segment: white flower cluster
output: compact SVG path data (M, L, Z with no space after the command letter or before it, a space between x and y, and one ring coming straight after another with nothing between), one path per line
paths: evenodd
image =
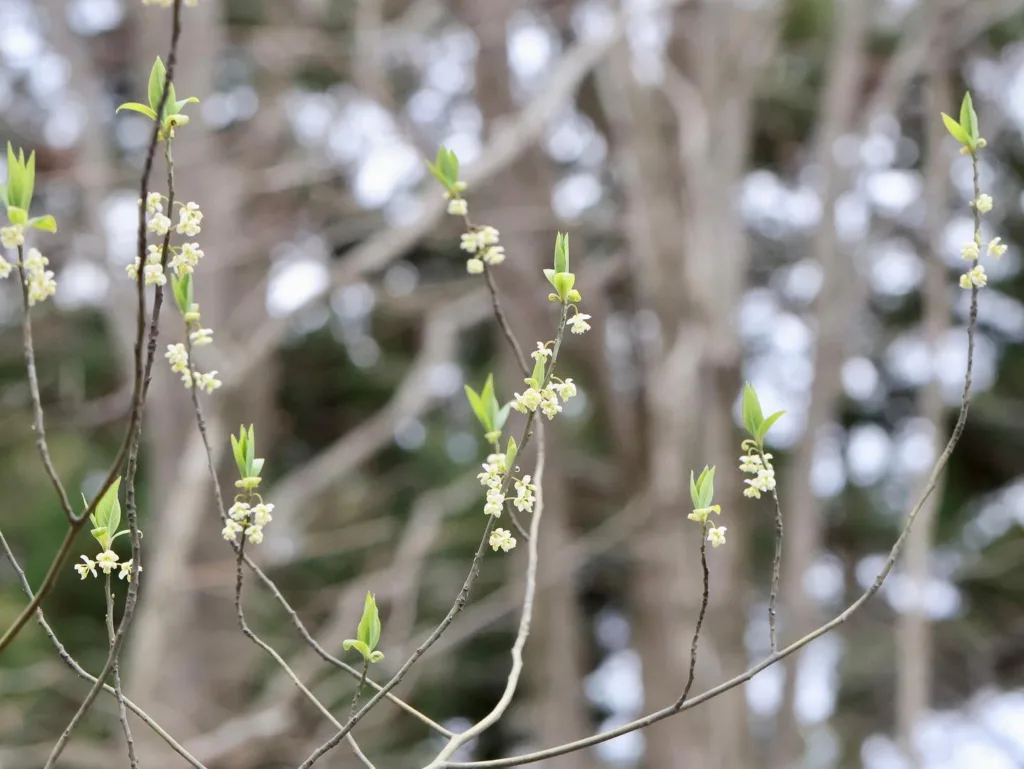
M6 248L12 250L24 245L24 229L23 225L16 224L0 228L0 243Z
M192 237L200 233L203 214L198 204L194 202L180 204L178 224L174 226L170 217L165 214L163 206L164 196L157 192L148 193L145 203L146 212L150 215L146 228L160 237L166 236L173 228L176 233ZM168 264L178 277L192 273L205 254L197 242L188 242L179 247L169 246L171 257ZM166 281L162 264L163 251L161 245L150 245L147 250L146 263L144 269L144 280L146 285L165 285ZM139 259L137 256L134 263L125 269L133 280L138 278Z
M50 261L34 248L29 248L23 262L23 266L25 273L25 281L28 291L28 300L30 307L45 300L56 293L56 284L53 271L45 269Z
M203 373L190 370L188 351L183 343L168 344L165 356L171 366L172 372L181 374L182 382L187 389L193 385L211 395L214 390L222 386L222 382L216 378L218 371ZM208 329L200 329L190 335L193 344L209 344L212 340L212 331Z
M118 578L131 582L131 577L133 570L133 563L131 559L119 564L119 556L113 551L108 549L97 555L95 561L84 555L80 557L83 563L73 566L83 580L89 576L98 577L97 568L108 576L115 568L119 570Z
M707 522L711 513L721 515L721 509L719 505L711 505L711 506L694 510L687 516L689 520L697 522L703 526L707 526ZM716 548L726 544L725 533L728 527L722 526L711 526L707 528L707 541L711 542L712 547Z
M243 533L251 544L260 544L264 538L263 529L272 519L273 504L265 503L261 500L255 505L236 499L234 504L228 511L229 519L222 531L222 535L225 540L234 541L239 533Z
M54 295L56 291L56 284L53 271L46 269L50 261L35 248L29 248L22 263L29 305L32 306ZM0 229L0 236L6 248L19 248L24 243L23 228L19 225L14 225ZM0 256L0 279L6 279L12 272L15 266Z
M961 256L965 261L973 262L973 266L960 276L959 283L960 287L966 290L986 287L988 278L984 268L979 262L981 258L981 244L976 235L976 239L964 244L961 249ZM988 242L986 249L987 254L998 259L1006 253L1008 247L1001 242L1001 238L995 237ZM992 210L993 204L993 198L986 194L981 194L972 203L976 210L983 214Z
M748 455L740 457L740 471L746 473L755 475L754 479L748 479L744 482L749 486L744 491L744 496L751 498L760 498L763 493L767 493L776 489L775 471L771 464L772 454L765 453L763 462L760 455L752 450Z
M517 541L508 530L501 528L496 528L490 535L489 540L489 544L495 552L499 549L506 553L515 548Z
M540 408L541 412L550 420L563 409L558 401L559 397L564 403L577 394L577 388L570 377L562 381L551 381L546 388L539 390L532 386L523 393L514 393L515 400L511 407L521 413L533 412Z
M507 475L512 468L507 467L505 454L490 454L483 466L483 472L478 474L478 480L488 489L484 513L495 518L500 517L505 500L504 489ZM536 485L531 482L531 475L524 475L522 478L514 481L516 495L513 501L514 506L521 512L534 512ZM516 547L516 541L507 530L498 528L490 535L489 543L496 552L499 548L506 552Z
M466 263L467 272L471 274L482 274L486 265L495 266L505 261L505 251L503 246L499 245L499 231L492 226L482 226L462 234L460 248L474 255ZM453 203L460 202L459 198L449 202L449 212Z

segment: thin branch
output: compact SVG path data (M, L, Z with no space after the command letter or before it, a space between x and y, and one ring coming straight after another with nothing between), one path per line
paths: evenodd
M773 487L772 494L775 505L775 548L768 605L770 650L774 654L778 649L778 645L776 625L776 605L778 596L781 574L781 565L783 552L784 530L784 524L782 511L777 489ZM759 450L759 454L764 467L768 467L768 461L763 450Z
M439 767L461 747L495 724L505 713L515 693L523 667L522 653L529 635L537 586L536 574L539 558L538 539L540 523L543 512L543 491L542 487L545 462L545 446L543 424L538 425L538 446L535 472L536 480L535 504L531 522L525 587L521 617L517 635L511 650L512 665L502 696L492 710L476 724L451 739L427 768Z
M921 495L910 511L886 561L870 587L855 601L836 617L779 651L772 653L757 665L686 702L673 704L617 728L559 746L508 758L474 762L449 762L443 765L447 769L470 769L520 766L577 751L647 727L662 720L699 705L745 683L764 670L791 655L844 623L878 592L894 565L919 513L932 492L963 432L969 409L973 370L978 290L975 286L972 291L968 327L968 352L962 400L957 420L945 448L935 464ZM975 229L980 228L980 213L975 209ZM975 159L975 199L978 193L976 157Z
M695 680L699 638L709 600L709 570L706 557L707 527L706 522L702 528L700 552L703 577L703 589L700 609L691 643L690 660L687 681L680 697L674 706L679 708L683 706Z
M124 704L187 762L195 769L207 769L204 765L182 746L142 709L126 697L122 697ZM82 668L67 651L46 620L41 608L35 611L36 620L57 651L58 655L67 666L80 677L95 684L98 679ZM30 584L22 568L15 558L9 545L0 530L0 550L12 566L24 592L31 599L33 595ZM104 684L103 689L109 694L117 696L115 688Z
M465 582L448 614L431 634L413 653L394 676L346 725L344 729L318 748L300 765L299 769L308 769L323 755L337 745L359 720L365 716L390 689L397 685L418 660L441 636L465 606L471 589L479 574L480 567L494 521L493 517L488 516L488 521ZM567 322L569 305L564 303L562 310L550 361L542 388L546 387L554 373ZM519 452L524 451L533 433L532 427L537 411L530 411L527 417L519 445ZM512 469L508 468L501 489L503 498L507 493L513 477Z
M92 501L81 515L72 518L71 524L39 588L33 597L0 638L0 651L4 650L13 640L52 590L70 552L73 540L89 519L97 504L117 478L136 441L136 433L140 424L149 382L147 372L151 370L163 290L158 286L156 290L148 351L149 359L144 361L143 346L146 336L146 307L142 266L146 255L146 231L144 203L140 206L137 242L137 253L140 263L137 285L137 321L134 351L134 375L129 423L122 443L104 482ZM171 46L166 69L166 83L172 84L177 55L177 47L181 31L181 0L174 0ZM151 137L140 182L140 200L145 201L159 137L160 125L155 123ZM164 89L159 106L162 111L168 95L168 89ZM133 559L138 547L133 540ZM101 681L109 672L108 668L100 677Z
M73 523L76 517L64 487L50 457L44 423L44 416L38 381L32 332L29 293L25 275L23 246L18 246L18 265L23 303L22 325L23 329L23 346L33 412L33 430L36 435L37 448L46 472L59 498L62 508L69 523Z
M484 272L488 289L491 297L494 314L501 330L513 350L517 363L526 377L530 376L531 368L501 306L496 286L490 266L485 264Z
M156 287L145 358L143 354L143 342L146 336L144 272L146 245L145 201L148 194L148 181L161 131L160 123L155 120L140 189L139 220L137 243L139 263L137 282L139 308L135 360L135 374L136 390L130 421L128 441L128 462L125 475L126 489L126 509L132 549L133 578L129 585L124 611L104 666L82 704L56 743L43 769L52 769L68 741L72 732L94 702L106 678L116 664L121 647L134 615L142 571L140 541L134 492L134 481L142 429L142 413L149 387L159 330L159 319L163 293L161 285ZM167 101L174 74L181 31L181 12L182 0L174 0L171 41L166 70L165 85L156 112L161 115ZM170 150L168 145L165 149L168 165L169 195L173 195L173 166L170 161ZM162 260L165 269L168 256L166 242ZM169 146L170 135L163 138Z
M138 769L138 762L131 730L128 722L118 663L115 658L113 669L115 695L118 703L118 715L125 737L128 756L132 769ZM108 636L108 643L112 646L115 639L115 631L113 618L114 610L114 603L110 576L109 573L104 575L104 584L106 604L106 625Z

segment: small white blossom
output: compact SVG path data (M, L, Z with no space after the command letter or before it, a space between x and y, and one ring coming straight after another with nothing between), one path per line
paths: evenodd
M524 414L530 411L534 411L541 405L542 399L541 393L531 386L521 395L518 393L514 393L515 401L512 405L514 409Z
M562 407L558 402L556 394L552 389L546 389L541 392L542 398L540 406L542 412L550 421L556 415L562 411Z
M1001 237L996 237L990 241L987 247L988 254L998 258L1003 256L1007 250L1007 246L1001 243Z
M158 192L149 192L145 202L146 213L151 214L162 213L163 209L162 202L164 197ZM141 199L138 203L142 204Z
M499 240L499 234L498 230L490 226L486 226L478 230L478 238L481 247L493 246L498 244Z
M217 370L207 373L193 372L194 381L197 388L205 390L207 394L211 394L216 389L222 386L222 382L216 378Z
M257 524L253 524L246 528L244 533L248 540L252 544L259 544L264 540L263 527Z
M75 565L74 568L79 574L82 580L86 579L89 574L95 577L98 576L96 571L97 563L91 559L82 554L81 559L84 563Z
M129 559L129 560L120 564L119 579L125 580L130 583L132 578L133 566L133 559Z
M213 333L212 329L206 328L201 328L196 331L190 333L189 337L191 343L195 346L201 346L211 344L213 341Z
M588 314L577 312L572 319L570 331L574 334L582 334L591 329L590 324L586 322L593 316Z
M0 279L4 279L9 276L13 269L13 265L9 263L0 255Z
M272 512L274 508L274 504L261 502L252 508L252 515L254 524L261 526L265 526L272 521Z
M981 213L986 213L992 210L993 206L993 200L991 196L983 193L984 194L979 195L975 202L975 208Z
M175 228L177 233L186 235L190 237L194 237L200 233L201 229L200 225L203 219L203 215L198 204L194 202L189 202L179 209L179 221Z
M106 550L97 556L96 561L98 568L104 572L104 574L109 575L113 569L117 568L119 558L116 553L110 550Z
M204 255L204 251L200 248L198 243L193 242L183 244L178 251L172 258L169 264L178 277L192 273Z
M964 289L981 288L987 285L987 277L983 265L977 265L959 278L959 286Z
M477 258L472 258L467 260L466 265L467 272L472 275L483 274L485 267L484 262Z
M745 497L751 498L760 499L761 493L756 487L752 486L748 486L743 493ZM750 481L747 482L750 483Z
M160 263L148 263L143 267L144 285L157 285L162 286L166 284L167 278Z
M577 389L571 378L566 378L565 380L559 383L553 383L549 386L557 392L564 402L577 395Z
M537 342L537 350L531 353L531 357L535 360L538 360L542 358L549 358L552 356L553 352L545 343Z
M20 246L24 245L24 225L16 224L9 226L0 228L0 243L6 248L13 250Z
M504 552L508 552L516 547L516 539L512 537L510 532L504 529L498 528L491 533L489 540L489 544L495 552L500 549Z
M229 541L234 541L239 533L243 531L243 526L233 520L227 521L225 526L222 530L222 538Z
M468 213L468 205L466 200L461 198L456 198L449 201L447 207L447 213L454 216L466 216Z
M250 505L246 503L236 501L228 511L228 514L233 521L246 521L250 513Z
M776 488L774 468L770 467L759 469L755 478L744 481L750 487L744 491L745 496L756 498L760 498L760 494L772 491Z
M964 244L961 249L961 255L962 259L970 261L976 261L980 255L980 251L976 242L972 241Z
M487 493L486 503L484 509L485 514L496 518L500 516L503 508L504 500L504 496L500 486L492 486Z
M475 232L462 233L460 240L460 247L461 249L474 254L479 250L480 246L479 240Z
M504 473L507 469L506 455L502 453L489 454L487 458L487 463L495 465L498 469L499 472Z
M712 547L716 548L725 544L726 543L725 532L727 530L725 526L709 527L707 540L712 544Z
M170 364L172 372L181 374L182 380L186 388L191 388L193 382L190 370L189 371L188 355L184 344L179 343L167 345L167 351L164 356Z
M487 264L493 266L500 264L505 260L505 250L503 246L495 245L486 248L482 255L482 260Z
M531 475L525 475L521 480L517 480L514 485L517 493L514 503L515 507L520 511L533 512L533 507L535 500L534 493L536 489L535 485L530 483Z
M35 248L30 248L25 257L23 265L25 273L25 281L28 291L29 305L33 306L38 303L44 301L49 297L54 295L56 291L56 284L53 272L45 268L50 261Z
M172 224L171 219L164 214L158 212L152 216L147 225L148 230L160 236L165 236L169 231Z
M762 461L759 455L755 454L749 454L739 458L740 463L739 468L740 472L755 474L762 468Z

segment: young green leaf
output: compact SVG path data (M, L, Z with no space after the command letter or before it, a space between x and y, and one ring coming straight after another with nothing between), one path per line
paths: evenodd
M769 430L779 418L780 418L787 412L783 411L779 411L774 413L765 419L760 428L758 437L757 438L759 444L762 443Z
M8 205L7 210L8 217L12 224L19 225L24 225L28 220L27 211L19 206L13 205Z
M544 269L543 272L545 276L549 282L554 288L555 282L556 271L552 269Z
M464 384L464 388L471 407L478 420L479 420L485 431L490 431L495 428L491 423L487 411L481 398L470 386Z
M20 206L29 212L34 191L35 171L35 151L30 153L27 164L23 166L22 182L23 186L21 194L22 198Z
M743 391L742 402L742 415L744 426L748 433L757 441L759 431L764 420L758 397L755 390L749 383L745 383Z
M116 114L123 110L133 111L144 115L150 119L156 121L156 113L151 107L137 102L128 102L120 105L115 111Z
M977 114L973 106L972 98L969 92L965 92L961 105L960 120L960 124L970 139L970 145L973 147L977 142L980 137Z
M246 477L246 446L247 436L243 425L240 429L239 436L231 435L231 441L233 453L240 476Z
M574 273L560 272L554 276L554 285L560 300L565 304L568 300L570 292L573 288L575 277Z
M480 395L481 401L487 416L488 421L487 425L490 429L494 429L494 424L498 413L499 405L495 394L493 378L493 374L489 374Z
M438 166L447 181L448 186L452 186L458 181L459 171L459 163L458 159L454 153L446 148L441 147L439 151L438 160Z
M8 202L7 191L7 185L0 182L0 204L6 207Z
M535 389L542 389L545 383L545 378L546 358L543 356L539 356L535 363L531 376L531 378L535 383Z
M8 175L7 190L8 204L9 208L22 205L23 171L21 166L10 142L7 143L7 161Z
M697 488L699 504L698 508L706 508L710 506L713 500L714 488L714 478L715 468L706 466L697 480Z
M119 476L107 489L96 505L95 520L98 527L104 528L111 534L116 533L120 523L121 514L118 493L121 480Z
M52 233L57 233L57 226L55 218L51 215L42 215L44 216L33 217L28 219L25 224L31 228Z
M505 465L510 472L514 466L514 464L518 451L518 447L514 438L510 436L508 441L505 459Z
M367 591L363 613L357 629L357 639L371 652L376 648L381 632L381 625L374 595Z
M447 189L450 187L443 173L437 165L428 160L425 161L428 168L434 177Z
M698 487L694 477L693 471L691 469L690 480L690 489L692 505L694 509L698 509L702 507L700 503L700 496Z
M971 142L967 133L959 123L946 113L941 113L944 124L950 134L955 139L964 146L970 146Z
M554 261L554 269L555 273L567 273L569 270L569 250L568 233L558 233L556 239Z
M160 104L163 95L164 85L166 78L166 69L159 55L155 61L150 74L148 85L148 97L150 106L155 116L159 112Z
M246 444L246 465L245 463L247 477L251 475L255 459L255 446L254 427L251 423L248 429Z

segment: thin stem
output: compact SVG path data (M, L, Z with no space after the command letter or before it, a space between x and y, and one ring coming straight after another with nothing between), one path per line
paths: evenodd
M968 352L961 404L956 422L946 446L934 465L928 481L908 515L887 559L870 587L854 602L834 618L783 649L772 653L758 664L730 679L679 705L675 703L614 729L555 747L508 758L473 762L449 762L444 764L445 769L474 769L521 766L574 752L644 728L701 704L745 683L764 670L772 666L843 624L877 593L894 566L917 517L936 485L962 435L969 410L974 358L978 289L973 288L968 323ZM977 159L974 155L975 201L979 195ZM980 238L980 214L975 207L975 236Z
M700 549L701 563L703 575L703 590L699 613L691 643L688 677L682 693L675 705L676 708L681 708L685 702L695 679L699 638L709 600L709 570L706 557L707 527L706 521L702 528L702 532Z
M524 375L529 377L531 368L501 306L496 285L490 266L485 264L484 273L487 286L491 297L493 310L500 329L511 347L517 362Z
M776 608L780 582L784 528L783 516L777 490L773 487L772 494L775 505L775 549L768 606L770 645L770 652L775 653L778 649L776 622ZM764 467L768 467L768 461L763 450L759 449L760 458Z
M142 265L145 259L146 245L145 203L140 205L137 241L137 253L140 263L137 285L136 341L134 348L134 373L129 422L124 438L106 479L92 501L81 515L73 517L65 538L54 557L41 585L28 604L19 614L0 638L0 653L11 643L52 590L70 552L73 539L88 521L97 504L119 475L135 441L136 432L142 418L142 412L149 383L148 373L152 367L162 292L159 285L156 290L148 351L149 360L144 359L143 346L146 335L146 307ZM181 0L174 0L171 43L166 70L166 83L172 83L177 56L177 49L181 31ZM159 137L159 124L154 124L140 182L140 200L145 201ZM162 111L167 99L169 89L165 89L158 106ZM100 680L108 673L108 668Z
M67 493L51 460L45 431L43 410L39 387L32 334L29 293L24 266L24 246L18 246L18 266L23 304L22 322L23 332L23 348L33 412L33 430L36 436L36 445L46 472L59 498L62 508L69 523L74 523L75 514L69 500Z
M523 666L523 651L530 631L536 588L536 577L539 560L538 540L543 509L543 478L545 463L545 444L542 424L539 429L537 462L535 470L536 480L536 494L529 541L527 572L522 611L517 635L511 650L512 664L503 693L497 704L484 718L462 733L452 738L427 768L443 766L444 762L464 745L495 724L506 712L516 691Z
M52 769L67 743L74 729L88 711L117 660L123 642L134 616L141 581L142 567L134 483L142 431L142 412L150 384L159 328L159 320L163 294L161 285L156 288L145 356L143 354L143 342L146 336L144 278L144 269L146 245L145 204L156 145L160 137L160 124L155 123L141 183L137 245L139 260L137 286L139 309L137 319L137 336L135 350L135 376L136 388L130 420L125 480L126 492L126 509L132 549L133 577L129 585L123 614L105 664L92 688L55 745L43 769ZM162 114L173 79L181 30L181 12L182 0L174 0L171 41L166 70L165 86L156 113ZM173 165L168 165L168 178L173 190ZM170 158L168 148L166 158Z
M243 561L285 611L303 639L321 659L357 679L362 678L359 671L328 652L318 643L306 627L297 613L271 578L246 554L242 553ZM208 471L212 481L215 501L221 520L226 523L228 519L210 442L206 423L196 389L192 387L191 397L198 430L206 455ZM436 732L446 737L451 737L453 733L393 694L386 694L389 700ZM187 334L185 344L188 357L188 369L192 372L191 344ZM379 692L383 687L367 677L364 683ZM237 553L241 546L235 542L229 542Z
M243 535L237 549L235 600L236 614L240 628L243 634L273 658L303 695L314 705L335 728L341 729L342 725L307 687L302 682L297 675L275 649L264 641L250 628L245 617L242 602L242 593L244 572L243 567L245 552L245 539Z
M112 671L114 679L114 686L118 707L118 716L125 736L128 756L132 769L138 769L138 763L136 755L134 742L128 720L119 671L119 666L116 659ZM108 573L103 576L106 602L106 625L108 636L108 643L112 646L115 638L114 617L114 602L110 574Z
M465 606L472 587L479 574L480 568L495 518L488 516L488 521L466 579L452 607L439 625L423 643L418 647L390 681L351 718L342 731L335 735L317 749L300 765L299 769L308 769L323 755L338 744L341 740L380 700L384 695L400 682L415 663L441 636ZM568 303L562 309L550 362L542 389L547 386L553 376L563 338L568 315ZM520 454L524 451L533 433L532 427L537 411L529 411L519 445ZM503 498L507 494L513 475L512 468L507 468L501 490Z
M364 685L367 677L369 665L369 659L364 659L362 670L350 707L349 716L349 720L354 717L362 691Z
M122 697L124 704L188 763L195 769L207 769L204 765L193 756L142 709L127 697ZM41 609L35 611L36 620L55 648L59 656L70 669L80 677L94 683L99 680L81 667L65 648L47 621ZM15 558L9 545L0 530L0 550L12 566L24 592L31 599L33 595L31 587L23 570ZM105 684L103 690L114 697L117 693L115 688Z

